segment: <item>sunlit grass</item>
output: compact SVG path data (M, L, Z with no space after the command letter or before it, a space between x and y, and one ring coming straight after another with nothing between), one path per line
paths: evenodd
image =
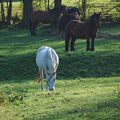
M10 119L10 115L12 119L54 119L52 120L59 119L63 119L67 120L69 118L70 120L75 119L82 119L84 116L84 119L90 119L90 120L99 118L104 119L109 118L112 120L112 118L117 118L112 116L115 114L119 117L117 114L119 113L118 109L119 105L119 99L118 97L120 89L118 88L119 84L119 77L112 77L110 78L95 78L97 79L91 78L82 78L74 80L57 80L56 83L56 88L57 88L55 92L40 92L40 86L36 83L32 82L14 83L4 84L0 86L0 90L5 91L3 92L8 93L11 95L19 94L19 95L23 96L23 100L16 99L8 106L2 106L1 115L1 117L3 120L5 115L6 119ZM90 118L92 114L93 118ZM110 112L113 113L109 115Z
M113 38L109 39L105 38L97 38L95 42L95 52L85 52L86 44L86 40L77 40L75 44L75 52L66 53L64 50L64 40L58 40L57 35L48 33L47 27L45 26L37 29L38 36L31 37L28 30L21 30L17 28L7 28L0 31L0 120L120 120L120 110L120 44L119 39ZM54 92L50 92L46 91L42 92L40 89L40 84L37 83L36 79L36 75L38 71L35 60L37 49L44 45L50 46L55 49L59 56L60 60L60 64L57 72L56 89ZM115 35L120 33L119 29L120 25L116 24L118 25L106 26L103 25L100 29L101 32L109 33ZM62 2L68 5L75 5L73 0L71 1L64 1Z
M0 119L3 120L41 120L79 120L104 120L108 119L110 120L119 119L120 93L120 43L118 39L110 39L102 38L96 39L95 44L95 52L85 52L86 44L86 40L77 40L75 46L76 51L68 53L64 52L64 40L58 40L57 35L45 34L47 31L47 29L43 27L37 30L38 35L35 37L31 37L28 30L22 30L14 28L1 30L0 33L1 38L0 39ZM60 64L57 72L56 89L54 92L40 91L40 85L36 81L36 75L38 71L35 62L35 58L37 49L43 45L47 45L54 48L58 54L60 59ZM106 27L102 26L101 31L118 31L117 27L111 28Z

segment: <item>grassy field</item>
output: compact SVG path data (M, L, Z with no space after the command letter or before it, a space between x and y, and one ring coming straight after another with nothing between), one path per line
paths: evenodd
M75 52L65 53L64 50L64 40L58 40L57 36L52 34L48 33L47 27L39 27L41 28L37 31L39 36L31 37L28 30L21 30L17 28L9 28L0 30L0 120L69 120L120 120L120 43L119 39L115 39L99 38L96 39L96 52L86 52L85 50L86 44L85 40L77 40L75 46L76 50ZM37 73L37 68L35 62L35 58L37 49L43 45L47 45L54 48L58 54L60 58L60 63L57 74L56 86L56 90L53 92L40 91L40 85L36 82L35 78ZM107 26L100 29L101 32L118 33L119 35L119 30L120 26L116 25L111 27Z

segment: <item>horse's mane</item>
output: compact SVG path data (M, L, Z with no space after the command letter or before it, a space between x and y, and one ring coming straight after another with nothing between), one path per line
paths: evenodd
M99 13L95 13L91 15L87 20L88 23L93 26L96 26L96 24L94 20L94 18L95 18L99 17L101 13L97 14Z
M92 14L87 20L87 22L91 23L92 27L94 23L94 21L93 21L96 14Z
M94 14L93 14L86 20L92 22L93 20Z
M37 55L42 49L49 48L48 46L47 46L44 46L40 47L37 51Z

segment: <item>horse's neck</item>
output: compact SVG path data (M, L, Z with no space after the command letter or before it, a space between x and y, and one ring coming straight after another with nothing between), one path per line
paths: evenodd
M92 20L88 20L86 23L89 27L91 29L95 31L97 31L97 25L95 23L94 24Z

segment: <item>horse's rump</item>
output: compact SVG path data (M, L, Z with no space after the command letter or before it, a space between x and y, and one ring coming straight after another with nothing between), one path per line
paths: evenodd
M77 31L74 29L78 28L77 25L81 22L78 20L73 20L69 22L68 23L65 30L66 33L73 33L75 31L73 30Z

